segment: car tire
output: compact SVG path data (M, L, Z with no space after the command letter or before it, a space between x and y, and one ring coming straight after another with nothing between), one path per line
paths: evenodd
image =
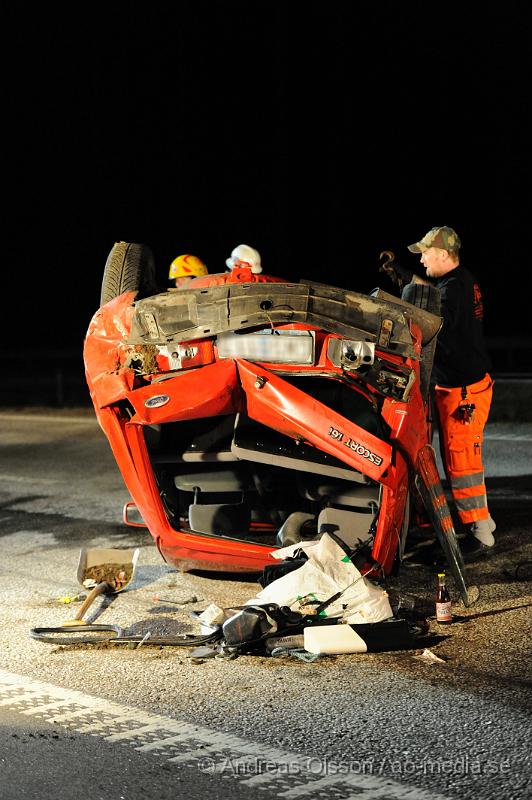
M437 315L440 315L440 291L435 287L429 284L409 283L402 289L401 299L410 303L413 305Z
M157 293L154 256L149 246L137 243L117 242L113 246L108 256L105 266L101 290L100 305L103 305L126 291L133 291L137 293L136 299L141 299Z

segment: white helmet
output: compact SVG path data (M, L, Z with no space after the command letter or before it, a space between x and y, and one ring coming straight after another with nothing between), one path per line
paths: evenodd
M230 257L226 261L226 266L230 269L237 267L249 267L253 273L257 274L262 272L261 259L259 252L255 249L245 244L241 244L234 248Z

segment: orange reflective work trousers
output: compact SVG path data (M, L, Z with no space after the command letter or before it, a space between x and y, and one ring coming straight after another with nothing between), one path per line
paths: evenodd
M466 387L448 388L437 385L433 391L439 419L440 447L453 498L461 521L465 524L488 518L489 514L487 502L482 455L483 430L488 418L492 397L493 380L487 372L483 379ZM459 407L465 403L474 405L472 417L469 422L465 421L467 414L460 414Z

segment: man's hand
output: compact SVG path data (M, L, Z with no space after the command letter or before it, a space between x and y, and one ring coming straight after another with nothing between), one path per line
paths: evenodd
M396 260L393 251L388 250L381 252L379 257L382 262L379 271L386 273L401 291L405 284L410 283L414 277L414 273L410 270L400 265ZM385 262L382 258L386 258Z

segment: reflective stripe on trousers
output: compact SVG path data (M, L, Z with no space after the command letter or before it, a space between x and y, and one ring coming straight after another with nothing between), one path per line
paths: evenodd
M465 524L488 518L489 514L488 510L482 458L482 448L483 432L489 413L491 403L493 382L487 373L482 380L466 387L467 395L465 402L475 404L472 421L468 424L461 419L458 409L463 401L462 388L435 387L434 396L438 412L442 455L453 498L461 521Z

